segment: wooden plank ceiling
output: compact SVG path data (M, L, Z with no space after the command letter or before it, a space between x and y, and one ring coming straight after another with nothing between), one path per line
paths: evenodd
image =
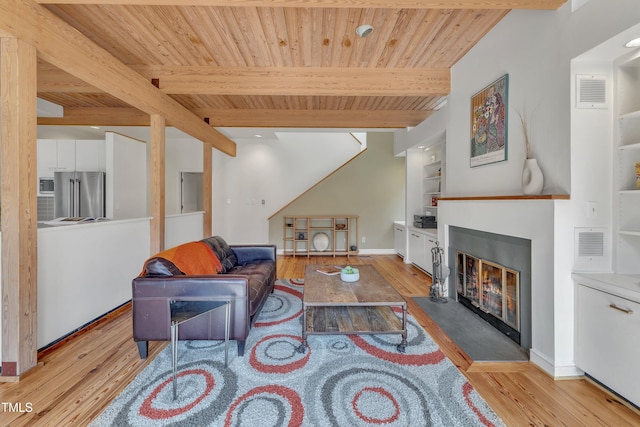
M326 1L276 0L40 0L41 4L126 65L157 85L159 89L213 126L238 127L398 127L415 126L431 114L450 91L450 68L512 9L557 9L567 0L470 0L462 1L408 0L393 2L376 0ZM39 124L90 125L148 125L149 117L106 92L97 89L39 59L38 76L38 96L65 107L65 118L39 118ZM375 29L367 38L360 38L355 31L360 24L371 24Z

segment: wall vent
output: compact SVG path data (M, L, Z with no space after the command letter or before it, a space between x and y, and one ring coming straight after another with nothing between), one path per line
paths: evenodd
M576 108L595 109L604 109L608 108L606 92L606 77L601 75L577 75L576 78L577 82L576 95Z
M578 257L600 257L604 255L604 233L600 231L583 231L578 234Z
M608 271L610 268L610 248L609 235L606 228L576 228L574 242L574 271Z

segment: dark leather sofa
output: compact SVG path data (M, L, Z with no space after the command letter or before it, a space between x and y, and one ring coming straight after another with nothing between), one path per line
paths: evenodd
M144 359L148 353L148 341L170 341L170 315L169 304L170 300L232 300L231 311L230 340L237 340L238 356L243 356L245 343L253 322L259 313L269 294L273 291L276 278L276 245L228 245L219 235L200 240L213 249L222 266L220 273L213 275L186 275L170 261L159 257L153 257L146 261L143 273L132 281L133 326L133 339L137 344L140 357ZM225 310L214 310L209 313L190 320L179 327L179 340L224 340Z

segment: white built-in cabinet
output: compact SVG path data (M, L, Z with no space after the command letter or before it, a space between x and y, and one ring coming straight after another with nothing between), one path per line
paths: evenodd
M573 274L576 284L576 366L597 380L636 405L640 405L640 369L638 369L638 358L640 354L640 295L638 289L638 278L613 274Z
M403 224L396 222L394 224L394 247L397 254L404 258L406 257L406 247L407 231L407 227Z
M616 85L618 113L617 142L614 155L614 204L613 208L615 228L615 246L616 272L622 274L640 274L640 204L640 57L618 64Z
M404 257L406 263L412 263L428 273L432 274L432 260L431 251L437 241L438 229L425 229L414 227L414 215L425 215L434 216L438 221L438 200L445 193L446 147L446 135L442 133L423 143L417 145L407 150L406 169L406 241L407 253Z
M411 227L408 230L409 248L410 258L411 262L429 274L433 273L431 249L435 247L437 239L435 234Z
M628 57L615 63L615 98L616 123L614 127L613 162L613 228L614 256L613 273L574 273L573 277L576 284L575 308L575 362L577 367L609 388L635 404L640 406L640 370L638 364L640 353L640 185L640 93L640 58L637 54L635 58Z
M37 144L37 168L39 177L53 177L54 172L59 171L105 171L105 155L106 153L104 140L67 140L45 139L38 139Z

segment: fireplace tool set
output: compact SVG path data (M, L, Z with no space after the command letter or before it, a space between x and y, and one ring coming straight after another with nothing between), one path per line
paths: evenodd
M439 246L439 242L436 240L435 247L431 248L433 269L432 272L432 284L430 290L430 299L435 302L442 303L447 303L448 299L444 294L444 282L448 276L450 271L448 267L442 265L442 256L445 250Z

